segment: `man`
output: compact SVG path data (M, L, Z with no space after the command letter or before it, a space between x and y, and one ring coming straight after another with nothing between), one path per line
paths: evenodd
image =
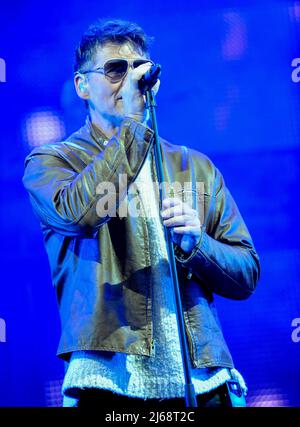
M163 225L172 230L192 371L192 377L199 406L226 406L226 384L232 377L245 394L246 387L242 377L235 369L221 330L213 298L213 293L234 299L246 299L254 292L259 275L259 261L248 231L219 171L206 156L196 151L161 140L164 170L169 184L177 183L176 192L165 194L160 204L152 146L153 132L149 126L145 100L139 89L139 80L151 66L147 36L137 24L116 20L101 22L87 31L76 52L74 81L77 93L86 103L89 115L85 125L63 142L37 148L27 157L24 179L34 210L40 219L60 311L62 332L57 354L68 363L63 385L66 407L68 398L74 398L73 405L84 406L104 402L126 405L143 405L184 404L184 383ZM158 91L159 81L153 90ZM190 184L186 191L185 182Z

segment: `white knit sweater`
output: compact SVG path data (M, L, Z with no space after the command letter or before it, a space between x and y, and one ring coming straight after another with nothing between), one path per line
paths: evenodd
M153 333L155 348L153 357L92 351L78 351L73 353L63 382L62 390L64 397L64 406L75 406L77 401L67 398L76 396L76 390L88 387L105 389L124 395L142 398L165 398L184 397L184 380L173 298L171 291L170 276L166 246L163 228L158 209L158 195L155 191L153 172L151 168L151 159L149 154L135 182L141 196L147 217L149 235L151 262L153 273ZM219 386L232 377L238 380L246 394L247 388L243 379L237 370L231 368L231 374L227 368L203 368L201 369L192 369L192 379L196 394L205 393Z

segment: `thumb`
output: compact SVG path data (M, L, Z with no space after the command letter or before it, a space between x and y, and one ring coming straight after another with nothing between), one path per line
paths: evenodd
M154 93L155 96L158 92L160 85L160 81L159 78L155 84L152 89Z
M189 251L191 242L190 241L190 237L187 235L183 235L181 240L180 245L183 251L187 252Z

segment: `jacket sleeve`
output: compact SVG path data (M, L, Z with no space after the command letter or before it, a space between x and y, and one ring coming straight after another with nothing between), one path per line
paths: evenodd
M229 191L226 187L222 176L216 168L216 190L211 199L211 205L209 208L208 229L203 225L200 240L194 249L191 254L187 255L182 252L179 246L175 245L175 255L178 262L188 269L190 278L192 273L202 281L209 291L220 295L227 298L239 300L248 298L254 292L260 273L260 267L259 258L256 252L249 232L235 202Z
M29 194L33 208L42 223L65 235L81 235L91 231L93 235L101 225L109 219L106 206L112 206L114 212L117 207L116 203L126 196L127 188L133 180L141 167L147 154L153 134L152 130L138 122L128 118L124 120L118 134L109 140L108 144L92 160L79 174L69 164L60 148L56 149L51 146L36 149L25 159L25 171L23 179L23 183ZM101 203L101 197L106 197L106 204ZM105 195L103 183L108 183ZM121 173L124 179L119 179Z

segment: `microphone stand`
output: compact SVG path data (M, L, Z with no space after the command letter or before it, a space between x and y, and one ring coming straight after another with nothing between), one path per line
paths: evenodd
M197 404L194 387L191 378L191 366L190 361L182 308L179 284L178 280L174 250L171 233L168 227L164 226L164 229L170 266L171 280L173 284L173 290L175 305L175 312L177 320L178 330L185 383L185 401L187 407L197 407ZM165 178L163 169L161 149L159 139L155 108L157 106L154 93L150 86L145 86L144 93L146 97L146 107L149 109L152 126L154 133L154 138L153 147L159 185L160 197L160 202L162 199L162 186L161 184L165 182Z

